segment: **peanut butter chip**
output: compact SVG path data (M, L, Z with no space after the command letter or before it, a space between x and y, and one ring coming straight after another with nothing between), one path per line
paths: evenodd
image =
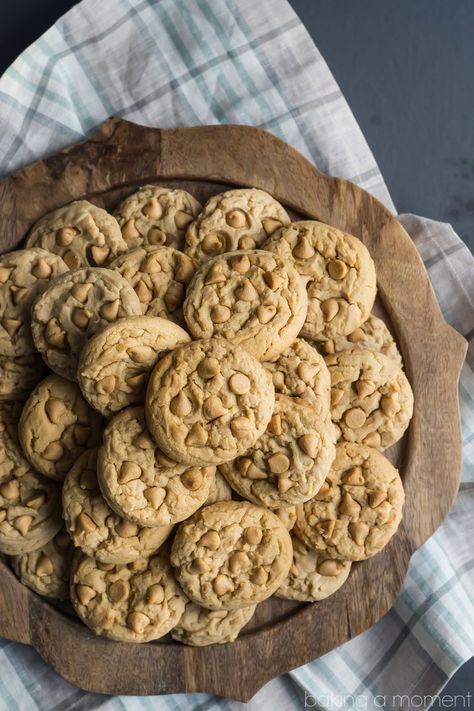
M149 274L153 274L161 272L162 270L161 264L159 262L156 254L151 254L146 257L142 262L140 266L140 271Z
M344 261L337 259L333 259L335 260L330 261L327 266L327 270L329 274L333 279L338 280L343 279L346 275L348 271L348 268Z
M279 493L283 494L287 492L289 489L293 487L294 483L290 479L282 477L279 477L278 482L278 487Z
M172 413L179 417L184 417L188 415L192 412L192 404L182 390L170 401L170 409Z
M76 584L75 589L76 595L82 605L87 606L91 600L96 597L97 593L94 589L89 586L81 584Z
M244 538L247 543L251 545L257 545L261 542L263 535L262 530L256 527L247 527L244 531Z
M311 382L317 374L318 370L316 366L303 362L298 365L297 369L297 373L303 382L307 384Z
M226 277L223 272L221 266L218 264L214 264L211 268L207 274L204 281L204 285L210 285L220 283L226 281Z
M5 499L9 500L13 500L19 498L19 483L13 479L5 483L0 486L0 493Z
M108 321L113 321L117 318L120 306L120 299L116 299L113 301L107 302L102 305L99 312L102 317Z
M161 604L164 600L165 596L163 587L159 584L152 584L147 590L146 596L146 600L148 604Z
M56 243L60 246L69 246L72 242L74 238L75 234L75 230L67 227L63 227L57 231L56 236Z
M340 513L344 515L352 516L356 516L360 511L360 505L354 500L350 494L346 492L343 496L339 509Z
M227 224L233 228L237 229L245 227L247 223L246 214L240 209L234 209L226 213L225 217Z
M45 411L50 421L54 424L59 424L61 420L64 416L67 410L65 405L63 401L57 398L49 398L45 404Z
M260 304L257 309L257 318L261 324L266 324L270 322L274 317L277 311L276 307L272 305L265 306Z
M12 286L11 285L10 290L12 294L12 298L15 305L21 303L26 296L28 292L27 288L22 287Z
M224 595L234 590L234 586L231 579L223 574L218 574L213 582L213 588L215 593L220 596Z
M366 416L364 411L360 408L353 408L345 412L344 417L344 421L347 426L351 428L355 429L359 428L363 426L366 420Z
M13 272L13 268L0 267L0 283L6 283L10 277L11 273Z
M383 491L374 491L369 494L369 504L371 508L375 508L379 506L383 502L387 499L387 494Z
M124 461L121 466L120 471L118 478L119 484L124 484L136 479L140 478L142 474L142 470L140 466L136 463L131 461Z
M340 565L337 560L326 559L319 564L317 569L319 574L325 576L335 576L339 574L340 570Z
M92 312L88 310L80 308L75 308L72 313L71 318L72 321L79 329L84 330L86 329L89 323L90 319L92 315Z
M363 399L374 392L374 383L364 380L358 380L355 384L355 388L359 398Z
M81 264L81 260L77 254L70 250L69 250L64 253L62 257L67 266L72 270L79 268Z
M99 266L105 263L110 254L110 249L107 247L101 247L94 245L91 248L91 255L94 262Z
M10 337L14 336L22 325L21 321L17 319L2 319L2 325L9 335Z
M40 577L48 576L52 574L54 569L53 563L50 558L48 558L45 554L41 554L37 562L35 572Z
M232 258L229 263L230 263L231 268L241 274L246 274L249 270L251 265L249 257L246 255L239 255Z
M353 343L359 342L363 342L367 341L367 336L363 329L359 327L359 328L355 329L352 333L347 336L347 340Z
M164 301L167 308L169 312L173 313L178 307L182 305L185 295L185 288L183 284L178 282L172 282L168 288L164 296Z
M337 388L332 388L331 391L331 405L336 405L340 402L344 395L344 390Z
M177 257L177 263L174 272L174 279L179 282L187 284L190 280L194 273L194 268L193 264L190 259L187 258L183 255L181 258Z
M192 491L198 490L202 484L203 480L203 476L201 470L197 468L193 468L188 470L181 475L181 481L184 487Z
M152 245L162 245L166 243L167 237L166 233L158 227L151 227L147 234L147 241Z
M332 321L337 314L339 310L339 305L336 299L329 299L322 302L321 305L321 310L325 321L328 322Z
M66 334L60 325L57 319L53 318L48 323L45 330L45 337L49 344L52 346L60 349L65 348L67 342L66 339Z
M201 361L197 367L197 371L200 376L205 380L210 379L217 375L220 371L220 367L219 363L217 359L212 357L206 357Z
M263 228L267 236L269 236L278 229L283 226L281 222L272 218L262 218L262 224Z
M236 437L243 436L252 430L252 423L248 418L243 416L239 416L230 422L230 427L233 433Z
M210 313L210 317L214 323L223 323L227 321L231 316L231 312L229 308L225 306L219 304L212 307Z
M141 635L149 624L151 620L143 613L135 611L129 614L127 618L127 624L136 634Z
M222 416L227 413L227 409L223 406L222 402L218 396L210 396L205 402L203 406L203 413L208 420L212 420Z
M138 528L137 524L131 522L123 518L115 527L117 532L121 537L126 538L131 538L137 536L138 532Z
M146 500L149 501L153 508L156 510L160 507L164 500L166 496L166 490L161 487L151 487L144 490L143 494Z
M332 538L335 528L335 520L328 520L320 522L317 526L317 528L322 535L328 539Z
M17 517L13 520L13 524L14 528L20 532L24 537L29 529L33 521L33 517L29 515L22 515Z
M318 437L313 434L302 435L302 436L298 438L297 442L300 449L311 458L315 459L319 452L320 443Z
M344 474L343 479L343 483L354 486L355 485L364 485L364 478L361 469L358 467L352 467Z
M162 217L163 211L162 207L159 202L157 198L151 198L145 205L142 210L143 214L148 217L152 220L158 220Z
M266 583L268 579L268 574L263 567L259 566L253 572L250 576L250 580L255 584L262 585Z
M192 571L198 573L204 573L209 571L210 567L204 560L200 558L197 558L192 562L191 567Z
M95 383L95 388L98 393L110 394L115 391L116 385L116 377L113 375L109 375L102 378Z
M55 441L48 444L44 451L42 453L42 457L48 461L54 462L58 461L63 457L64 453L64 449L59 441Z
M110 585L108 593L108 596L112 602L118 603L127 600L130 594L130 584L126 581L118 580Z
M251 563L250 559L246 553L241 551L236 551L231 557L229 563L229 567L231 574L235 575L244 570L250 567Z
M284 283L284 280L282 276L274 273L275 272L266 272L263 277L265 282L269 287L272 291L276 291L282 287Z
M79 481L79 485L81 489L88 491L93 491L98 489L98 485L96 472L90 469L84 469L80 476Z
M122 228L122 234L123 238L127 241L134 240L140 237L140 233L136 228L134 220L131 219L126 222Z
M276 474L280 474L285 472L289 469L290 465L290 461L288 457L281 453L276 453L269 457L267 461L269 467L272 472Z
M252 302L257 300L258 296L257 292L253 285L246 278L235 290L235 297L240 300L248 302Z
M223 242L221 238L215 233L211 233L204 238L202 242L202 249L205 254L210 255L216 255L220 253L223 247Z
M201 537L199 541L199 545L203 546L211 550L217 550L220 546L220 539L219 535L216 530L212 530L207 532Z
M238 245L239 249L244 250L251 250L255 248L256 247L256 243L255 239L248 235L244 235L246 236L241 237L238 243Z
M153 360L156 356L156 351L152 347L148 346L140 345L142 346L137 346L127 349L127 353L133 362L143 364L148 363Z
M188 433L185 439L185 443L190 446L204 446L208 439L208 434L204 428L200 423L195 423L191 428Z
M31 271L32 275L38 279L42 279L49 278L52 272L52 267L47 263L45 259L40 258L34 266Z
M314 249L306 237L303 235L298 241L296 245L293 249L293 254L296 258L307 259L313 257L315 253Z
M367 445L375 448L379 448L381 445L381 437L379 433L377 432L373 432L371 433L370 433L364 438L363 443Z
M267 427L267 432L274 435L278 436L282 434L282 428L281 415L277 413L273 415Z
M392 417L399 412L401 408L400 404L397 399L393 396L386 396L381 399L380 405L383 412L387 417Z
M367 538L369 531L369 526L362 522L353 522L349 524L348 529L350 534L357 545L362 546Z
M45 503L47 498L45 493L41 492L36 492L26 499L25 503L27 507L35 510L39 510Z
M76 523L76 531L78 534L83 533L87 534L91 533L96 530L97 526L90 516L84 512L81 512L77 518Z
M230 377L229 381L229 387L234 394L242 395L248 393L250 390L250 381L247 376L242 373L235 373Z
M193 221L193 215L190 214L179 209L176 213L174 218L176 227L180 230L185 230L189 224Z

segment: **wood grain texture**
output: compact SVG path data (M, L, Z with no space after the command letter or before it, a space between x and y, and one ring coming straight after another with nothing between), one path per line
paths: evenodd
M352 183L320 174L300 153L267 132L247 126L215 126L168 130L146 128L120 120L108 120L91 139L14 174L0 183L2 252L17 246L33 223L46 212L75 199L85 198L111 210L121 198L148 182L186 188L202 201L231 186L254 186L270 192L290 210L294 218L316 218L357 235L368 246L376 265L380 297L378 307L384 312L402 350L406 369L415 394L415 412L407 435L388 455L401 470L406 492L404 521L388 546L375 558L354 565L346 585L325 601L311 605L273 599L259 605L255 617L235 643L198 649L185 647L166 638L147 645L127 645L97 638L65 609L47 602L19 584L6 563L0 560L0 635L32 645L65 679L86 690L114 694L155 694L191 691L211 692L246 701L271 678L320 656L376 623L391 607L399 594L412 553L433 533L447 515L457 492L461 467L461 441L457 385L466 350L465 340L444 321L417 250L396 218L374 198Z

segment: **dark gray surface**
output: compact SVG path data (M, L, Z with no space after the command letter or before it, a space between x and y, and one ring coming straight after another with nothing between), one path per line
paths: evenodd
M462 238L474 248L474 0L328 0L290 0L330 66L360 125L377 160L399 212L413 212L452 223ZM24 48L32 42L75 2L70 0L17 0L13 3L0 0L0 73L4 70ZM443 694L463 694L474 691L474 660L470 661L453 678L444 689Z

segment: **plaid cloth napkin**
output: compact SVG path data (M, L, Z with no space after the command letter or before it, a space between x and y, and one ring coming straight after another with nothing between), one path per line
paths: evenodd
M296 147L324 172L353 180L394 210L377 165L331 73L304 28L285 0L150 0L83 0L17 59L0 80L0 170L5 174L83 138L108 116L122 116L146 125L166 127L218 123L246 123L266 128ZM392 611L370 630L314 662L267 684L246 707L251 709L340 708L426 708L451 675L474 651L474 564L471 541L474 530L474 259L450 226L406 214L400 218L421 253L447 321L472 341L460 384L464 433L464 474L458 501L442 527L413 557L402 594ZM1 640L0 645L0 710L143 709L239 709L243 704L201 694L154 697L108 697L85 693L70 686L45 665L32 648Z

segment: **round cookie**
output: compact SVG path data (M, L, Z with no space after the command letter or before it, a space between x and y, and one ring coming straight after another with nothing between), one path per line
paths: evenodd
M326 358L331 377L331 417L336 426L340 439L353 442L360 442L384 450L400 439L408 426L413 412L413 394L408 379L397 363L381 353L360 349L339 352Z
M107 269L84 268L66 274L56 279L35 303L32 312L32 332L35 345L50 368L56 373L71 380L75 380L80 352L89 338L113 321L128 316L141 315L141 307L139 299L131 286L117 273Z
M33 391L24 406L19 424L19 436L22 448L27 458L36 469L46 476L62 482L66 474L76 460L85 449L99 444L101 440L103 422L101 416L93 410L83 397L79 388L76 384L53 374L44 379Z
M152 372L146 393L146 417L149 430L163 452L175 461L192 465L218 464L235 458L251 447L264 432L272 414L275 395L270 375L251 354L223 339L212 339L204 341L196 341L176 349L160 360Z
M41 247L62 257L70 269L76 269L86 266L102 266L121 253L127 251L128 247L121 234L120 228L115 218L103 209L85 200L73 202L49 213L39 220L32 228L27 239L27 247Z
M60 530L55 537L39 549L19 556L15 556L12 560L12 566L21 583L27 586L40 595L65 601L69 596L69 577L71 561L74 549L71 539L64 530Z
M398 472L385 456L374 448L354 443L344 443L336 447L336 459L324 485L313 499L298 507L295 533L308 546L328 558L356 561L368 558L379 552L395 533L401 520L404 497L403 486Z
M271 372L276 393L301 398L306 401L316 409L319 416L324 419L330 416L330 391L331 385L329 372L323 358L314 347L302 339L296 339L293 344L280 354L276 361L264 363L265 368Z
M300 540L296 536L292 536L293 550L293 562L288 576L274 595L284 599L312 602L324 599L335 593L345 582L349 575L352 562L328 559L316 551L309 548Z
M183 326L184 322L182 307L185 297L187 285L194 275L195 267L192 260L186 255L170 247L162 247L142 246L116 259L110 264L110 268L123 276L133 287L141 303L143 315L164 317Z
M400 367L403 365L401 356L394 339L383 320L371 314L368 319L350 334L346 336L337 336L332 339L320 343L316 342L315 346L320 350L321 354L325 356L346 350L351 350L359 348L379 352L388 357Z
M97 449L85 451L75 463L66 476L63 487L63 515L67 529L76 546L88 555L103 563L118 564L126 564L151 555L156 551L171 533L172 526L162 526L142 528L118 515L109 507L100 490L97 475Z
M292 559L292 546L289 534L277 516L268 510L246 502L236 502L224 501L201 509L179 527L172 547L171 562L179 582L188 598L203 607L213 610L225 609L234 610L254 604L272 595L288 574Z
M324 482L335 456L334 441L335 437L333 424L328 420L320 419L313 407L303 400L282 395L277 395L273 414L266 431L252 448L248 449L241 457L220 465L220 471L234 490L249 501L272 509L287 506L300 504L314 496Z
M208 200L200 214L190 225L186 234L186 253L199 263L224 252L253 249L261 245L264 240L282 226L290 224L290 218L280 203L267 193L256 188L245 188L232 190L213 196Z
M104 495L113 510L122 516L143 526L168 526L185 519L197 510L207 499L215 473L215 467L211 466L190 468L170 460L162 453L147 431L144 407L126 408L112 419L104 432L103 445L99 453L98 466L99 482Z
M30 313L33 302L48 288L50 279L58 276L68 271L68 267L60 257L38 248L14 251L0 256L0 355L9 357L29 355L35 351L30 327L31 323Z
M172 638L185 644L198 647L235 641L241 630L249 621L255 612L256 604L235 610L208 610L192 602L187 602L184 612L178 624L171 632Z
M306 220L293 223L280 230L264 243L263 248L276 253L287 263L293 263L300 275L307 280L308 304L308 312L300 335L315 340L323 341L332 339L336 336L350 334L367 319L374 303L376 292L376 277L374 263L365 245L357 238L333 227L317 221Z
M206 338L221 336L246 349L260 361L273 361L294 342L306 318L307 298L304 281L297 273L290 262L282 260L276 255L260 250L251 251L227 253L217 257L202 265L189 285L184 306L184 316L190 331L195 338Z
M115 216L122 230L122 235L130 249L143 245L166 245L182 249L184 245L184 236L187 228L194 218L198 215L202 208L201 204L189 193L183 190L150 185L146 185L123 200L115 211Z
M134 316L113 322L90 339L82 350L77 371L78 381L84 396L93 407L103 415L108 417L127 406L143 401L149 374L159 358L165 352L190 341L189 335L177 325L159 317L145 316Z
M31 467L28 461L26 460L21 448L18 435L18 425L23 406L22 402L10 401L0 401L0 482L12 476L18 478L31 471Z
M217 469L211 485L208 497L202 506L207 506L213 503L224 501L232 500L232 490L228 483Z
M0 355L0 400L22 400L27 398L31 391L46 374L46 368L41 356L37 353L30 353L30 354L14 357L9 357Z
M179 621L184 611L186 599L175 580L169 565L168 553L162 549L157 555L147 559L142 559L126 565L104 565L83 554L76 554L72 564L70 595L75 610L84 623L94 632L117 641L142 643L157 639L168 633Z

